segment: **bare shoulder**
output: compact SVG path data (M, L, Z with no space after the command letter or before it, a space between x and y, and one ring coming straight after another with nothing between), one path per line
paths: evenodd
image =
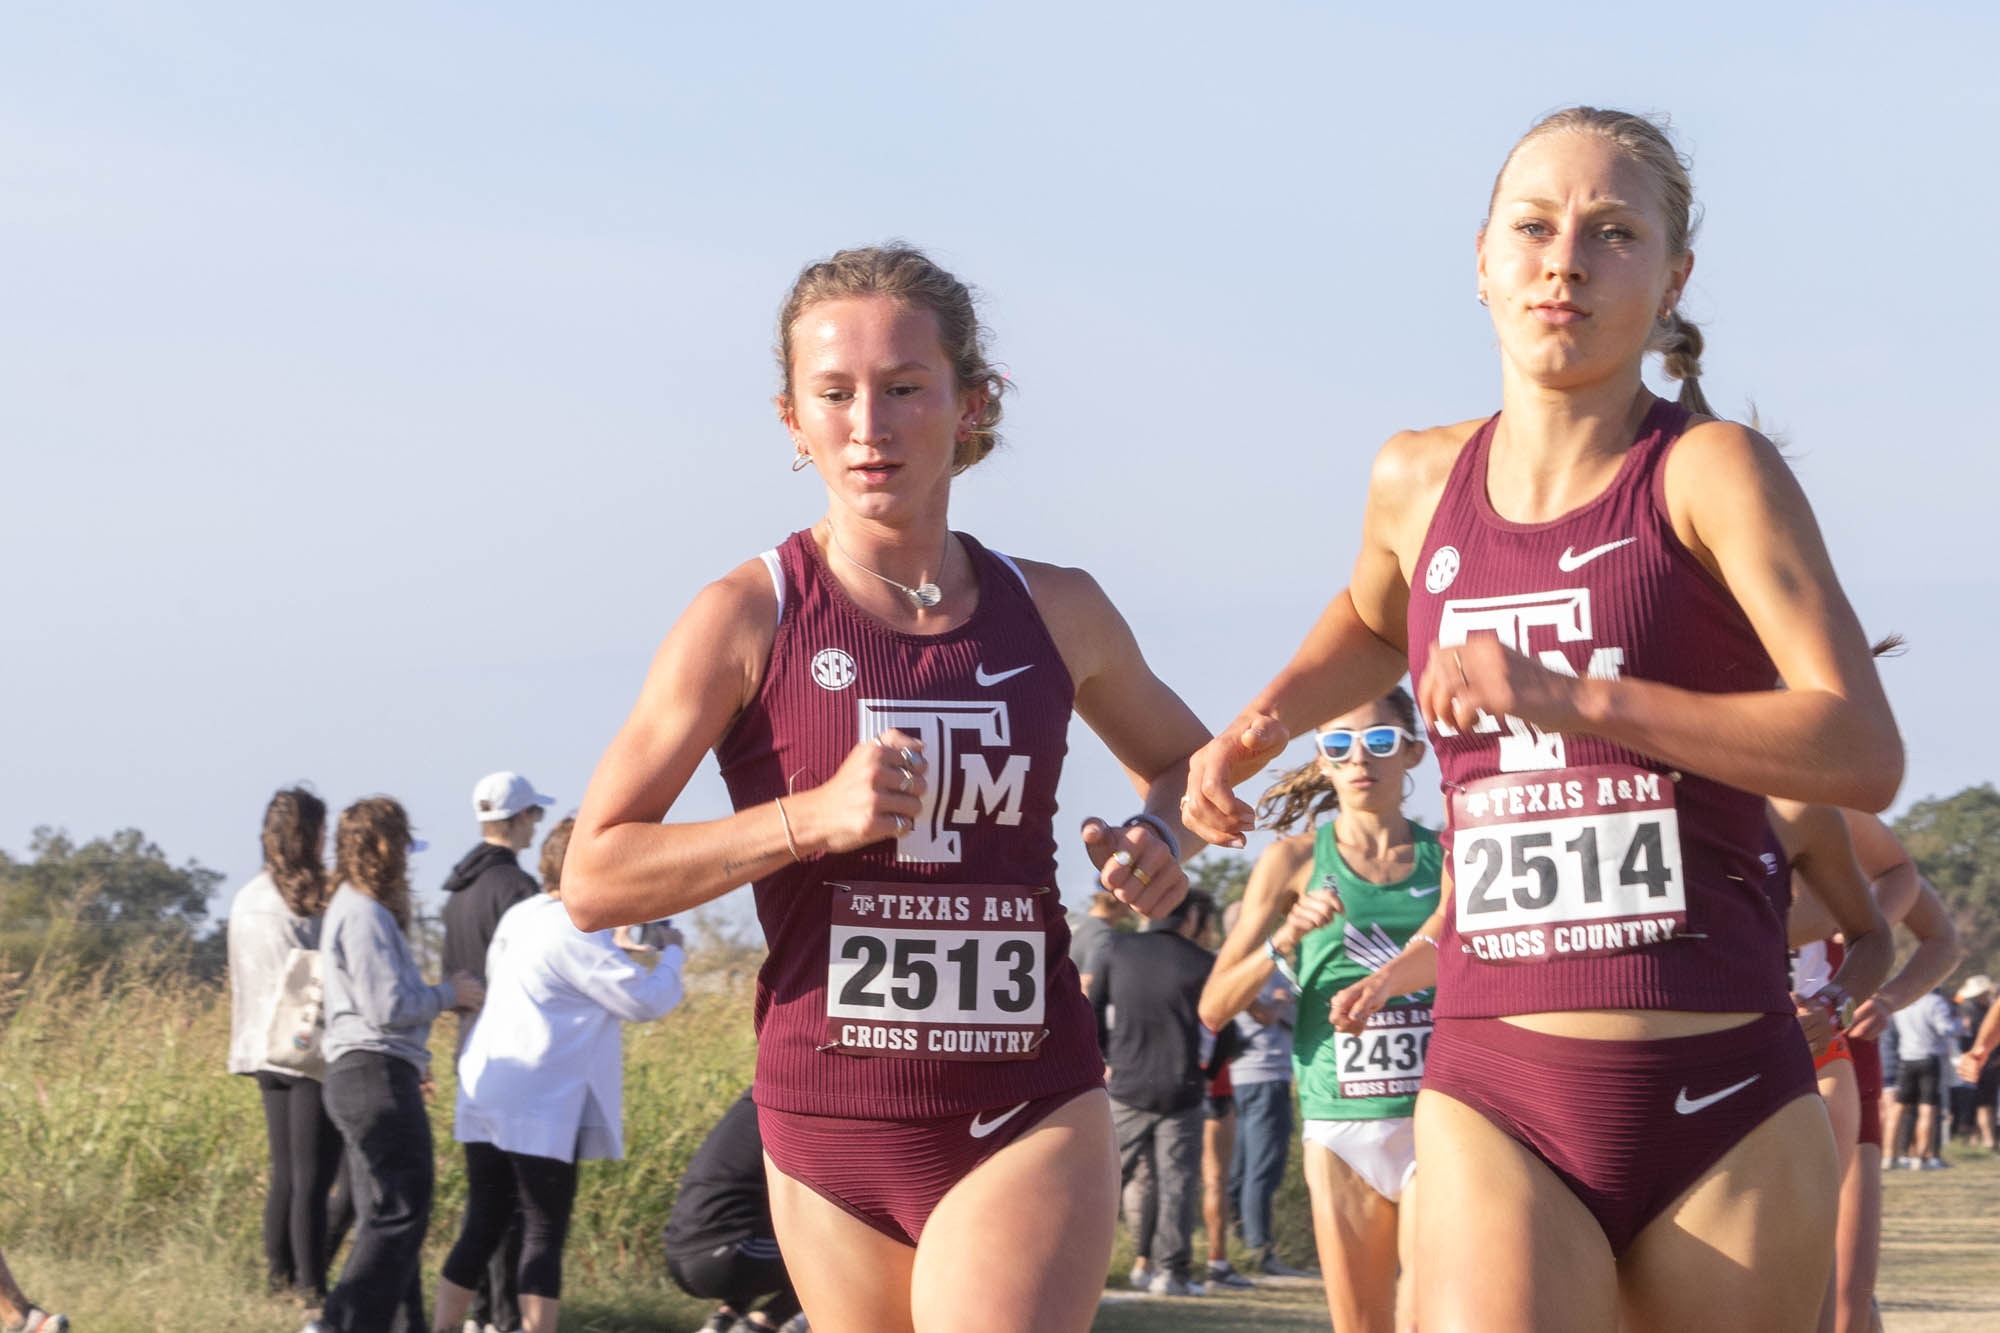
M705 694L714 689L725 689L739 707L757 695L779 623L779 604L770 571L761 558L752 558L702 588L667 634L656 655L649 683L650 696L664 690L681 696L692 687Z
M1389 438L1377 452L1370 474L1369 515L1381 543L1401 554L1414 555L1414 546L1420 544L1451 474L1465 446L1484 423L1483 419L1399 432Z
M1317 837L1315 831L1283 836L1273 842L1259 857L1259 863L1277 874L1288 877L1311 863L1315 854Z
M1009 557L1021 572L1032 597L1044 614L1097 611L1109 605L1109 599L1095 578L1087 570L1019 557Z

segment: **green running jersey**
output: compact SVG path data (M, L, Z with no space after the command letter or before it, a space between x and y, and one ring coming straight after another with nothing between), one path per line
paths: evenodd
M1438 907L1443 855L1436 834L1413 822L1414 863L1411 875L1392 884L1374 884L1355 875L1339 854L1331 820L1317 830L1311 889L1332 889L1339 895L1346 912L1300 941L1297 973L1301 988L1295 1031L1294 1066L1302 1113L1307 1119L1358 1120L1410 1116L1421 1080L1431 1031L1432 989L1392 998L1358 1036L1341 1035L1332 1027L1327 1010L1335 993L1376 971L1394 957Z

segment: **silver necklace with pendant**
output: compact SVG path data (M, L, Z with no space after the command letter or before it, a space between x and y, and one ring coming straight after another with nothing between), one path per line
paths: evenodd
M914 587L900 582L873 569L854 558L841 543L834 526L829 519L828 526L829 536L835 548L850 564L899 591L914 609L927 609L935 606L941 601L942 591L935 582L925 582ZM947 530L945 550L940 557L940 573L949 550L950 534Z

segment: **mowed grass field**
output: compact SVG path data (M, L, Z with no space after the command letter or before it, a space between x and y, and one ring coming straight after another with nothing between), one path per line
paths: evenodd
M80 1333L135 1333L196 1328L208 1333L298 1330L301 1311L263 1293L258 1235L265 1177L264 1132L254 1084L223 1074L228 1009L223 994L175 980L69 980L0 986L0 1247L31 1294L70 1314ZM667 1020L626 1030L628 1161L585 1166L567 1263L564 1329L610 1333L695 1329L712 1308L679 1293L665 1275L658 1239L682 1168L710 1125L751 1077L750 956L716 953L690 964L690 999ZM1968 1150L1953 1171L1890 1175L1881 1294L1892 1333L1989 1333L2000 1328L2000 1158ZM1131 1250L1122 1236L1096 1328L1104 1330L1308 1330L1328 1327L1320 1290L1311 1283L1274 1284L1227 1296L1154 1300L1122 1290ZM459 1149L451 1140L450 1020L433 1033L440 1090L434 1110L440 1181L425 1269L433 1278L456 1231L464 1191ZM1296 1154L1279 1205L1278 1248L1294 1264L1311 1262L1310 1234Z

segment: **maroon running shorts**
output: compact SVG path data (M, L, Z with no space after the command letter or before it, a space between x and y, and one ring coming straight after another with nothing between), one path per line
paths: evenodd
M914 1247L929 1216L946 1193L986 1159L1021 1136L1062 1105L1102 1087L1096 1083L1005 1107L935 1119L916 1121L866 1120L792 1113L759 1106L758 1119L764 1150L778 1169L891 1239Z
M1424 1091L1442 1093L1476 1110L1543 1160L1595 1216L1616 1256L1749 1132L1799 1096L1817 1094L1812 1058L1793 1014L1770 1014L1724 1031L1653 1041L1609 1041L1568 1038L1531 1031L1497 1019L1437 1018L1427 1060Z
M1883 1076L1878 1039L1862 1039L1849 1036L1849 1047L1855 1068L1860 1104L1860 1124L1857 1143L1871 1144L1880 1149L1883 1145L1883 1128L1881 1114L1881 1095L1883 1091Z

